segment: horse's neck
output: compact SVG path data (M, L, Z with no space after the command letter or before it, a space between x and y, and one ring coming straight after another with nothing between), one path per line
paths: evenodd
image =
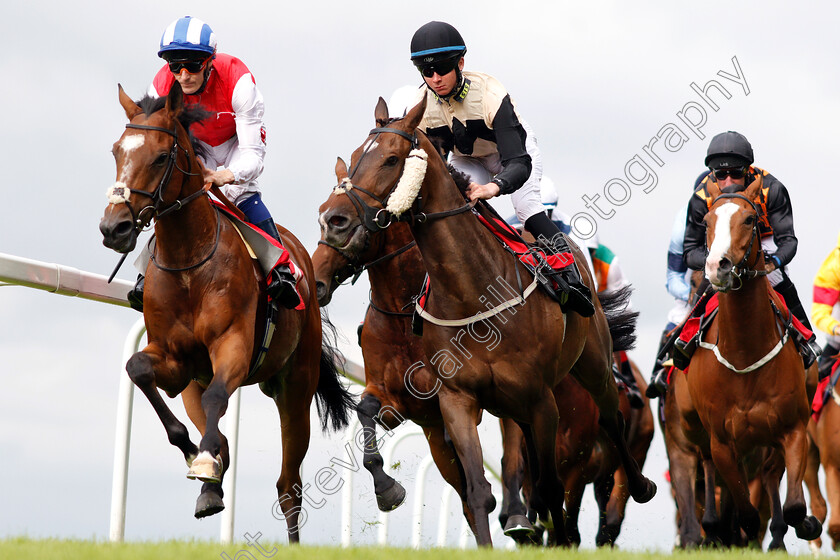
M475 313L481 304L479 298L485 295L489 285L495 284L498 276L511 280L516 263L492 238L476 218L469 211L444 218L434 219L411 227L428 272L435 306L455 306L465 313ZM428 214L455 209L466 204L448 172L442 165L431 162L421 192L424 199L423 211ZM457 313L456 309L450 309L451 314Z
M421 257L417 248L411 248L368 269L368 273L372 297L378 306L394 311L399 311L414 296L419 292L425 275L425 271ZM412 234L405 224L394 224L383 233L385 240L381 253L377 258L385 257L398 251L412 242Z
M746 344L746 348L755 347L755 342L761 340L772 340L778 338L776 317L770 302L769 283L765 276L745 281L740 290L719 294L718 332L721 344L740 346Z
M215 242L217 223L216 213L206 196L200 196L177 210L173 210L155 222L156 259L169 267L189 266L206 255ZM183 200L189 193L201 188L200 182L191 181L190 188L182 189L182 195L178 198Z

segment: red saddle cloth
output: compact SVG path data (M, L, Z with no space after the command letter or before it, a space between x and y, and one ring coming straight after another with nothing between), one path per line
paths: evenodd
M247 239L255 253L264 273L266 285L270 284L270 271L280 265L286 264L297 281L295 288L298 293L301 302L295 309L300 310L305 309L304 299L300 293L297 284L303 276L303 270L296 266L285 247L276 239L251 223L240 220L230 209L220 202L211 199L211 203L233 221L237 225L246 225L251 231L243 232L243 236ZM262 247L258 246L258 242L264 240Z
M693 309L689 317L686 321L678 338L683 342L688 343L693 339L698 336L701 327L704 323L707 317L713 313L717 308L719 304L718 293L714 293L707 301L703 309ZM809 329L789 311L782 295L777 292L771 287L778 297L781 304L779 311L783 314L787 313L795 330L799 332L806 340L810 339L813 335L812 331ZM688 368L684 369L687 373Z
M529 246L515 229L504 221L494 217L486 218L480 214L476 215L481 223L505 245L519 257L520 261L534 269L538 267L539 263L535 253L539 255L553 270L558 271L568 266L574 262L574 256L569 252L563 252L552 254L546 254L543 250L533 246Z
M814 422L818 422L823 408L830 397L831 388L829 385L837 370L840 365L840 359L832 366L831 374L819 383L812 403L812 418Z

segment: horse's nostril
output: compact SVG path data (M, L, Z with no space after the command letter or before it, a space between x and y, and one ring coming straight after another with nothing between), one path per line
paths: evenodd
M328 222L331 227L334 227L339 229L345 227L349 221L346 217L338 215L334 215L329 218Z
M130 233L133 228L132 223L127 221L123 221L118 224L114 229L114 234L117 236L122 236L130 234Z
M726 258L722 258L719 263L719 269L724 272L731 270L732 266L732 262L730 260Z

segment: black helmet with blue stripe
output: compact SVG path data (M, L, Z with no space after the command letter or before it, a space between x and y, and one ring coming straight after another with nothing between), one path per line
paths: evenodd
M165 59L190 57L195 58L205 58L216 54L216 37L210 26L200 19L189 16L185 16L171 23L164 32L161 38L158 56Z
M460 58L464 56L467 51L464 40L456 28L445 22L433 21L424 25L417 30L411 40L411 60L419 70L431 67L448 66L454 66Z

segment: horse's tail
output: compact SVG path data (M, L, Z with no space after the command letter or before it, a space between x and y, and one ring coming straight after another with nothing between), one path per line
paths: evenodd
M613 345L613 351L624 351L633 349L636 342L636 325L639 313L629 309L630 296L633 290L632 286L628 285L620 289L606 293L599 293L598 296L606 316Z
M316 405L321 422L322 431L327 432L330 427L334 431L338 431L349 426L351 411L355 409L354 397L340 381L339 363L343 363L343 357L337 347L337 333L336 328L332 323L323 309L321 313L323 336L319 379L316 391Z

